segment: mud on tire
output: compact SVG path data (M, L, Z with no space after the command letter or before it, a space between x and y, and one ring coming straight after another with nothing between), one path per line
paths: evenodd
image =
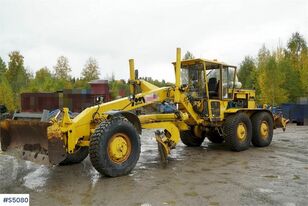
M117 116L103 122L96 128L95 133L91 137L89 150L91 163L97 171L104 175L112 177L120 176L128 174L135 166L139 158L140 152L140 138L138 133L135 127L125 118L121 116ZM119 141L126 141L127 149L125 154L121 161L117 161L115 157L111 155L114 150L113 148L118 146L111 146L115 136L119 139ZM123 136L123 140L121 140L121 135ZM116 136L119 134L119 137Z

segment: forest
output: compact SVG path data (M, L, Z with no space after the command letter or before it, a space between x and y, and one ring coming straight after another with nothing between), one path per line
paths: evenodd
M303 36L297 32L292 34L285 47L279 44L275 50L268 50L264 44L256 57L248 56L244 57L244 60L240 63L238 75L239 81L243 84L243 88L256 89L257 99L258 103L262 104L264 103L276 106L287 102L296 103L299 97L308 97L308 56L307 43Z
M90 85L87 83L100 78L100 68L98 62L95 58L91 57L87 60L82 70L80 78L72 77L70 74L72 70L67 57L63 56L58 57L56 64L53 66L52 70L46 67L43 67L37 70L34 75L30 70L25 67L23 55L18 51L13 51L9 53L9 60L7 65L0 56L0 104L5 104L9 111L12 111L20 109L20 94L26 92L54 92L65 89L89 89ZM111 93L111 98L114 99L118 97L120 89L124 91L127 96L129 92L129 86L127 85L125 80L116 80L113 73L109 79L108 77L109 86ZM168 83L164 81L154 80L150 77L144 77L142 78L158 86L164 86Z
M276 49L270 50L264 45L261 47L256 57L250 56L245 56L239 66L238 73L239 81L243 83L243 88L252 89L256 89L257 99L258 103L262 104L265 103L273 105L278 105L288 102L296 102L299 97L308 97L308 52L306 40L300 33L294 32L286 43L286 46L278 45ZM64 89L89 89L88 81L99 79L101 70L97 60L91 57L87 60L82 70L80 78L76 78L70 75L72 68L70 67L68 58L64 56L59 57L52 69L45 67L38 69L35 74L30 72L24 65L24 58L19 51L13 51L8 54L9 60L6 64L0 56L0 104L5 104L10 111L13 111L20 108L20 94L24 92L53 92ZM109 86L112 92L112 98L117 98L120 89L125 90L128 94L128 86L124 80L120 81L116 80L113 74L109 80ZM163 80L154 80L150 77L144 77L142 78L158 86L165 86L171 84ZM193 54L188 52L184 55L183 59L193 58Z

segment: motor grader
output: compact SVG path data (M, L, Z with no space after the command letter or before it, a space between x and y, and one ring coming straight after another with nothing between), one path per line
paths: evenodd
M206 137L213 143L225 143L232 151L242 151L248 149L251 143L257 147L265 147L271 143L273 135L273 129L277 127L285 127L285 120L281 118L276 119L268 109L257 108L254 90L241 89L241 83L237 81L236 67L222 62L198 59L181 60L181 52L178 47L176 54L176 61L174 62L175 82L173 86L160 88L136 76L133 58L129 60L130 78L128 82L130 87L130 95L127 97L89 107L73 118L69 114L68 108L64 108L47 123L18 120L6 120L1 122L1 147L4 152L12 149L21 148L21 153L25 159L35 159L41 161L47 161L55 165L78 163L82 161L89 155L92 164L97 171L104 175L114 177L128 174L135 166L139 158L141 145L140 140L140 135L143 129L157 129L155 137L159 147L162 159L165 160L170 151L176 147L180 140L187 146L195 147L200 146ZM148 107L156 108L157 105L163 106L161 110L153 110L149 112ZM168 106L168 110L164 109Z

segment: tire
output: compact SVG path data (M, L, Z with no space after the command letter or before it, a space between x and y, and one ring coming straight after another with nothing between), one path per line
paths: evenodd
M252 144L257 147L265 147L269 145L270 145L271 142L273 137L273 120L270 114L266 112L261 112L254 114L251 119L252 123Z
M76 152L72 154L68 154L68 155L65 160L64 160L60 163L58 164L61 165L67 165L76 164L82 162L88 155L89 151L88 147L80 147Z
M189 147L199 147L203 142L205 138L206 137L197 137L193 135L192 131L186 130L188 131L184 131L180 132L180 136L181 140L183 143L184 144Z
M224 138L215 130L210 130L210 131L206 133L206 136L210 142L214 143L219 144L224 142Z
M121 116L118 116L103 122L97 127L94 133L91 137L89 150L91 163L97 171L106 176L115 177L124 175L129 174L136 164L139 158L140 154L140 138L138 133L135 127L125 118Z
M233 151L243 151L248 149L249 148L252 136L252 125L250 120L248 116L244 113L237 113L237 114L229 116L226 120L223 127L224 138L229 148Z

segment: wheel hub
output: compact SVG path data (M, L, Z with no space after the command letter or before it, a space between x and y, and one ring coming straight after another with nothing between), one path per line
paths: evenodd
M266 121L262 121L261 123L260 130L261 137L264 139L268 138L269 134L269 127L267 122Z
M243 141L246 139L247 135L247 129L245 124L243 123L239 123L237 127L237 136L238 140L242 142Z
M130 155L131 151L131 144L130 140L127 135L126 135L122 133L118 133L114 135L113 135L108 144L108 154L110 159L114 162L120 164L118 163L122 163L127 160Z

